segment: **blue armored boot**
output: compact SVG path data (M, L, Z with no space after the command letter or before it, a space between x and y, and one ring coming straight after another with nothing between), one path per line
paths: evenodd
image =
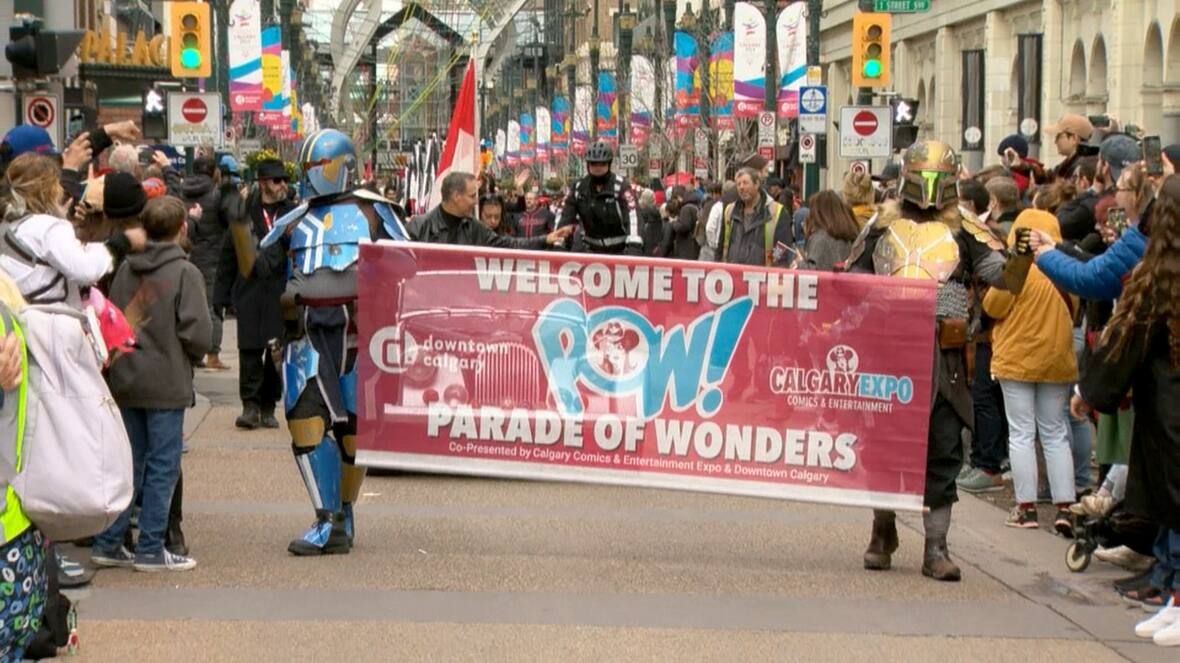
M307 488L315 510L316 520L306 534L288 544L288 552L298 556L311 556L329 554L343 554L349 551L349 537L345 529L345 516L341 499L341 460L337 444L329 437L321 437L319 443L312 447L304 447L299 444L299 435L293 434L295 455L298 468ZM300 428L297 421L292 433ZM322 423L318 428L322 431Z

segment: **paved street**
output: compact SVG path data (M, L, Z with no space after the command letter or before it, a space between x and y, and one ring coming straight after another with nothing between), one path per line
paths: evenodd
M950 544L966 575L962 584L938 584L920 577L920 517L903 516L902 545L892 572L865 573L860 562L871 515L861 510L687 493L415 475L370 477L358 510L359 536L353 555L299 560L286 554L286 542L310 523L312 513L282 431L236 432L236 372L200 374L197 387L208 400L190 414L191 451L185 458L186 534L199 567L191 573L153 575L106 569L80 598L81 663L113 661L689 660L910 661L1174 661L1176 652L1135 641L1131 628L1144 613L1123 605L1107 587L1122 572L1098 562L1086 573L1072 576L1064 567L1065 542L1047 532L1006 529L1002 510L968 496L958 506ZM232 324L227 324L226 346L233 346Z

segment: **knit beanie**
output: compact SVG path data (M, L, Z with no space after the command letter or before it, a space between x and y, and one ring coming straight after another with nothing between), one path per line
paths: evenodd
M147 196L141 183L132 175L120 172L114 172L106 175L104 190L104 211L107 216L113 218L125 218L137 216L143 209L147 201Z

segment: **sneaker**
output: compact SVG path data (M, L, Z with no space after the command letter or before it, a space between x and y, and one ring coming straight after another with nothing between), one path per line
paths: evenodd
M993 474L981 469L973 468L971 473L964 477L960 477L957 481L957 486L966 492L973 493L993 492L1003 490L1004 486L1004 480L997 474Z
M1055 530L1062 536L1066 538L1074 538L1074 527L1072 515L1068 509L1059 508L1055 517L1054 524Z
M1167 647L1180 646L1180 621L1177 621L1156 632L1153 637L1153 641L1156 645ZM1171 608L1172 611L1180 610L1180 608Z
M59 585L64 588L75 588L85 586L91 582L95 572L89 569L58 551L55 546L54 551L57 564L57 576Z
M1011 511L1006 523L1007 526L1019 528L1036 529L1038 526L1038 515L1036 509L1023 509L1017 504Z
M1154 557L1142 555L1126 546L1119 546L1107 548L1101 548L1095 551L1094 556L1101 561L1132 571L1143 571L1151 568L1155 561Z
M1122 593L1122 598L1129 603L1138 606L1145 611L1153 613L1156 612L1165 606L1169 597L1165 598L1164 592L1154 587L1149 586L1147 587L1128 591Z
M197 567L196 559L175 554L163 548L161 551L153 554L135 554L134 569L141 572L187 571Z
M1167 627L1180 623L1180 607L1175 606L1175 599L1171 598L1167 604L1151 617L1139 622L1135 627L1135 634L1142 638L1151 638L1159 632Z
M95 566L109 568L123 568L132 567L136 559L125 546L120 546L119 550L112 552L106 552L93 549L91 556L91 561Z
M957 477L957 481L961 481L966 478L972 475L977 469L967 463L964 463Z

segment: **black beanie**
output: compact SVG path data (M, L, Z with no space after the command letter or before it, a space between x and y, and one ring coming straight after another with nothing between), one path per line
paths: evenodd
M147 201L147 196L140 182L131 174L120 172L112 172L105 177L103 211L110 218L125 218L137 216L143 209Z

